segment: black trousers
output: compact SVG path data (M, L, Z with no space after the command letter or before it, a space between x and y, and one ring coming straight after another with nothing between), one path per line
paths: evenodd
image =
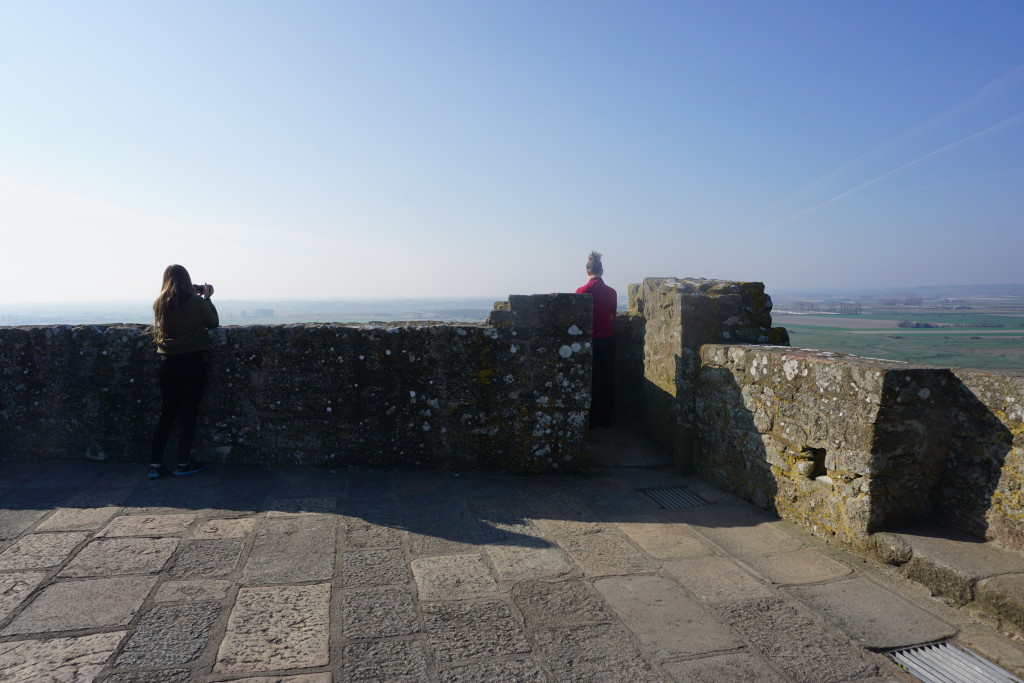
M199 408L205 385L205 351L197 351L178 355L160 355L159 375L162 405L161 415L153 434L151 464L163 463L164 452L174 421L178 420L178 463L189 463Z
M605 427L610 426L615 391L614 382L614 372L616 345L614 337L593 339L592 400L591 404L590 423L591 427L598 425Z

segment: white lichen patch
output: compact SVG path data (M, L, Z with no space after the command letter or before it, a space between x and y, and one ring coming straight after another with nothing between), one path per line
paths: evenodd
M563 358L568 358L572 356L573 351L571 347L567 345L564 345L559 348L558 354Z
M791 381L799 374L799 363L795 360L791 359L784 362L783 366L783 370L787 380Z
M582 331L574 324L568 328L567 334L574 336L582 335Z

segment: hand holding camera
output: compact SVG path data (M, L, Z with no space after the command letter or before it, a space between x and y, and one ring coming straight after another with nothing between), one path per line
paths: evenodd
M193 284L194 290L197 295L206 297L208 299L211 297L214 291L214 287L210 283L206 283L201 285L197 284Z

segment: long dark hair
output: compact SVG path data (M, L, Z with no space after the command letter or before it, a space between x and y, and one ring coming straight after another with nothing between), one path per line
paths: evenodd
M154 326L153 330L154 338L158 343L164 339L164 325L167 312L177 309L195 293L189 272L181 265L174 264L167 267L163 274L163 282L161 290L153 305L154 315Z

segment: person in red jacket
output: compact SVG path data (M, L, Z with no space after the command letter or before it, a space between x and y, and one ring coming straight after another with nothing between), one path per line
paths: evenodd
M613 322L617 307L617 296L615 290L604 283L602 278L603 272L602 257L600 253L591 251L586 266L586 271L589 278L587 284L577 289L575 293L587 293L592 296L593 312L592 339L593 352L592 395L590 417L590 428L597 426L611 427L611 413L614 397L614 378L615 344Z

